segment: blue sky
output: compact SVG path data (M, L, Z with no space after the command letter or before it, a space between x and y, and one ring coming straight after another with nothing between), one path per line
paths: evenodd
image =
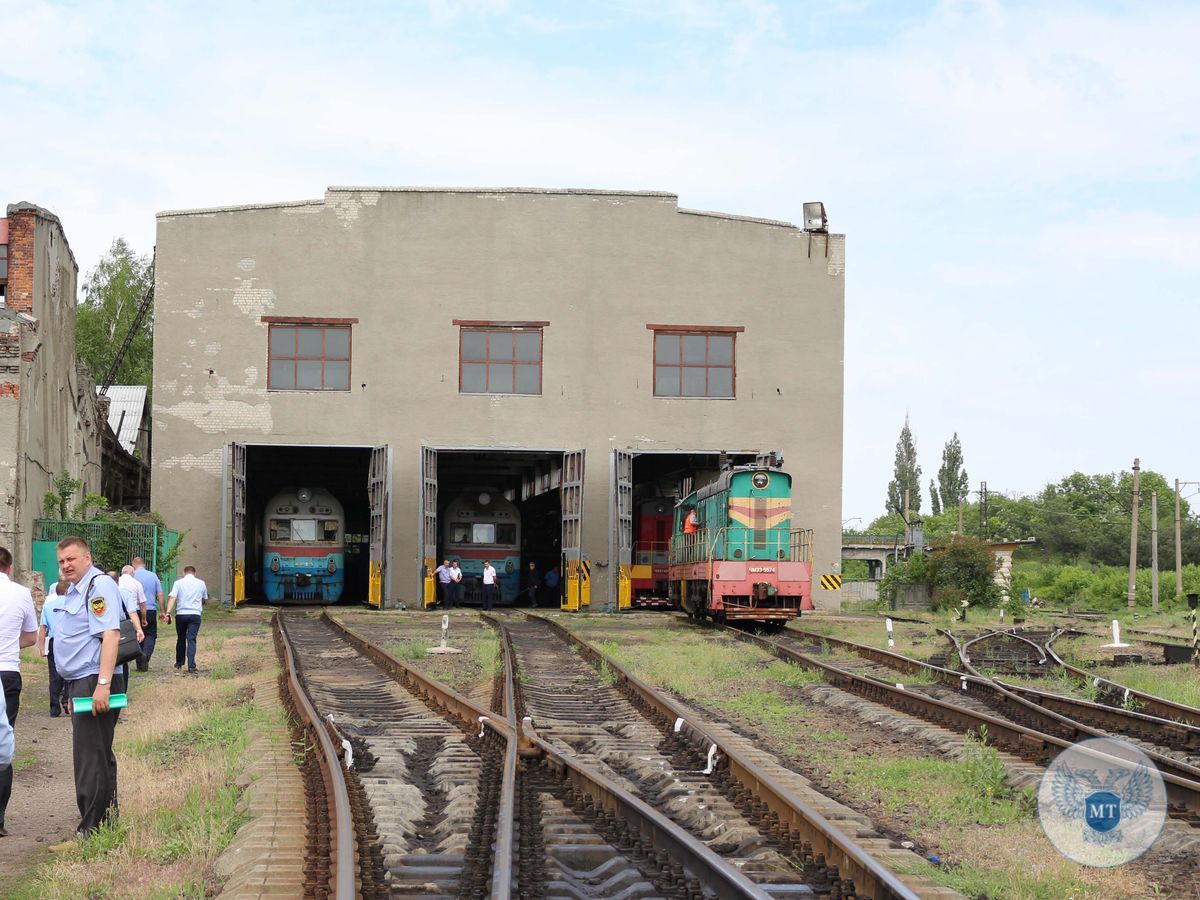
M683 206L798 221L804 200L823 200L833 229L848 234L844 519L880 514L898 431L909 414L926 480L935 475L944 441L958 431L973 485L986 478L992 490L1029 492L1073 470L1108 471L1129 467L1134 456L1169 478L1200 481L1196 282L1200 269L1200 5L1184 3L1060 3L702 0L590 3L454 0L402 3L47 3L0 0L5 43L0 80L6 139L0 145L0 198L37 202L58 212L84 272L118 234L148 252L158 209L319 197L332 184L527 185L670 190Z

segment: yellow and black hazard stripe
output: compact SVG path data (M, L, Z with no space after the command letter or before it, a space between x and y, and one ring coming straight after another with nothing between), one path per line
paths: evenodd
M828 574L822 576L820 580L821 587L826 590L836 590L840 589L842 582L842 576L839 574Z

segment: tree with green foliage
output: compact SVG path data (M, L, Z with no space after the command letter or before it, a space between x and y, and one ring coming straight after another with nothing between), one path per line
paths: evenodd
M916 553L909 560L890 566L880 586L880 596L891 603L904 585L924 584L930 588L935 609L960 608L964 599L972 606L995 607L1002 598L1001 586L994 581L998 562L986 542L967 536L958 536L939 545L930 554Z
M905 491L909 493L909 509L912 514L919 513L921 506L921 468L917 463L917 455L907 415L896 446L893 481L888 483L886 505L887 512L903 513L905 506Z
M956 508L965 501L969 494L969 482L968 475L963 466L963 455L960 441L955 431L951 440L945 444L942 457L942 464L938 472L938 493L940 494L941 508L948 509Z
M930 479L930 488L931 508L933 516L939 516L942 512L942 505L939 499L938 489L934 480Z
M99 262L88 274L83 286L83 298L76 312L76 353L84 361L96 383L102 383L132 325L152 278L151 257L135 253L123 238L117 238ZM152 382L153 314L152 309L143 320L116 374L115 383L150 387Z

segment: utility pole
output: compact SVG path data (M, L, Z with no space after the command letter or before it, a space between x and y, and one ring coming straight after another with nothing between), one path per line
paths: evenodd
M1174 521L1175 527L1175 595L1178 600L1183 597L1182 570L1181 512L1180 495L1180 480L1175 479L1175 517Z
M980 539L986 541L988 537L988 490L986 480L981 482L980 496L981 500L980 505Z
M1151 500L1151 508L1152 520L1151 529L1152 571L1151 575L1152 583L1152 609L1156 614L1159 610L1159 580L1158 557L1158 524L1157 501L1157 491L1152 491Z
M904 494L904 508L903 517L905 525L905 543L907 547L912 541L910 519L910 490L906 488Z
M1133 490L1131 510L1131 535L1129 561L1129 570L1127 600L1127 607L1132 610L1136 604L1136 574L1137 552L1138 519L1140 508L1140 460L1136 457L1133 464Z

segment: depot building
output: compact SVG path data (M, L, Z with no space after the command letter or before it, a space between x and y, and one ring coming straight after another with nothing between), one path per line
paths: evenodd
M671 193L582 190L335 187L318 200L163 212L156 218L153 503L186 537L179 561L196 566L215 592L235 601L264 599L274 513L303 497L332 496L342 509L341 525L321 525L345 544L344 602L418 606L427 595L429 573L442 557L491 555L504 575L533 566L571 581L574 600L600 609L617 606L621 571L665 548L638 543L642 510L666 510L728 464L750 463L773 452L793 479L792 528L813 529L813 601L819 608L839 605L840 592L820 577L839 572L843 413L844 236L828 233L818 204L802 228L786 222L683 209Z

